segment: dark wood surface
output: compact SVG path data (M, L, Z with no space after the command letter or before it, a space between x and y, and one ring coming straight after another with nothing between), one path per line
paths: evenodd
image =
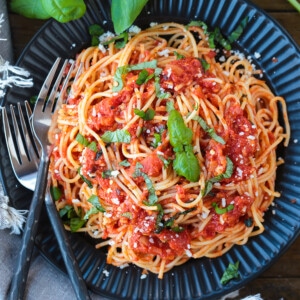
M249 295L260 294L264 300L296 300L300 299L300 236L291 247L281 256L277 262L262 274L239 291L239 295L233 299L240 299ZM253 2L259 7L264 10L272 17L283 26L299 46L300 44L300 14L285 0L254 0ZM12 34L14 58L17 60L26 45L45 22L41 20L32 20L10 13L11 34Z

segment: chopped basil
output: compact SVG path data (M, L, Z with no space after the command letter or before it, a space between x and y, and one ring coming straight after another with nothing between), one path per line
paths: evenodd
M94 24L90 26L89 27L89 33L91 37L91 45L93 46L97 46L99 43L99 36L103 34L104 33L104 29L98 24Z
M162 142L161 138L161 134L157 133L154 133L154 140L151 144L151 145L153 148L157 148L161 143Z
M74 208L70 205L67 205L65 206L61 209L59 210L59 214L61 218L65 216L69 217L69 213L73 210L74 212Z
M146 121L152 120L153 119L155 115L155 111L153 109L149 108L149 109L145 111L135 108L134 110L134 114L139 116L141 118Z
M155 76L155 73L148 74L150 73L145 69L144 69L139 73L138 78L135 83L139 85L144 84L146 83Z
M174 51L174 55L175 55L177 60L185 58L185 56L181 54L176 51Z
M98 150L97 143L94 141L92 141L87 147L91 150L95 152L99 151Z
M89 142L82 134L78 133L75 139L76 139L76 141L80 144L84 146L88 146L89 144Z
M130 166L130 162L126 159L122 161L118 164L121 166L128 167Z
M192 119L196 121L197 121L205 132L208 133L209 136L216 141L222 144L225 144L225 140L224 142L223 138L216 134L214 128L210 128L207 124L204 119L199 116L196 116Z
M220 283L224 285L225 284L226 284L231 280L239 277L239 271L238 273L239 265L239 261L235 262L237 263L229 263L228 267L227 268L224 272L221 278Z
M120 215L129 219L132 219L133 217L131 212L125 212Z
M62 192L60 188L59 187L51 186L50 191L52 197L54 201L58 201L61 197L62 196Z
M106 211L103 207L99 201L99 200L98 196L94 195L91 195L89 199L87 201L91 203L93 206L85 215L83 219L85 220L89 219L89 217L93 214L95 214L99 212L104 212Z
M246 16L228 37L228 41L231 43L235 41L240 37L244 30L248 22L249 18L250 17Z
M121 49L125 47L125 46L128 41L128 33L126 32L121 33L121 34L110 39L109 40L102 43L103 45L107 45L111 43L116 42L115 46L117 49Z
M126 130L116 129L118 130L112 131L106 131L101 137L101 138L105 143L116 142L130 143L131 139L130 133Z
M181 232L183 229L183 227L179 226L172 226L174 225L174 221L181 215L185 215L194 210L195 210L195 207L189 209L179 212L178 212L168 219L166 220L162 220L162 216L160 216L160 218L159 222L156 222L156 228L155 233L160 233L163 229L168 228L176 232ZM162 208L161 209L162 211Z
M219 214L223 214L228 212L234 209L234 205L232 204L231 204L226 207L222 208L218 207L217 203L213 202L212 205L214 208L216 213Z
M153 184L151 180L146 173L145 173L140 170L144 167L143 166L142 164L138 162L135 167L135 172L133 173L133 177L137 177L141 176L143 177L147 187L148 193L149 191L148 200L148 205L153 205L157 202L158 198L155 191Z
M157 60L151 60L153 61L149 61L133 65L129 65L118 67L114 76L114 80L118 83L118 85L113 87L113 91L116 92L120 91L123 87L123 75L124 75L130 72L130 71L147 69L148 68L153 69L157 68Z
M86 177L82 175L81 171L81 167L78 168L78 173L83 181L87 184L89 188L93 188L93 186L91 182L92 181L89 181Z
M86 222L87 221L78 217L76 218L71 218L70 221L70 226L71 232L75 232L82 227L83 227L83 226Z
M211 191L213 184L220 181L231 177L233 172L233 163L230 159L229 157L226 157L227 166L226 167L225 173L223 173L210 179L206 182L204 191L202 192L203 196L205 196Z
M209 70L210 66L210 65L205 59L199 58L199 62L200 61L203 68L205 72Z

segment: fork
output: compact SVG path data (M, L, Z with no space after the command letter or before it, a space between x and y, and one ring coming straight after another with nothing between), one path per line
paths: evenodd
M79 299L90 299L88 292L65 232L60 218L54 204L47 186L47 176L49 164L49 145L47 137L48 130L52 120L52 115L56 106L56 94L66 67L68 60L65 61L49 95L50 87L61 59L57 59L47 77L39 94L34 110L33 118L28 122L34 124L33 136L28 133L33 131L31 125L27 126L25 122L20 104L18 105L21 127L26 145L25 148L18 128L15 113L11 107L13 123L15 130L16 139L21 160L20 162L15 155L16 151L10 142L12 142L13 137L9 129L8 120L6 110L2 108L5 133L8 140L9 153L12 163L14 171L21 184L25 185L34 191L33 197L24 231L21 249L17 264L17 269L13 277L10 289L10 299L22 299L24 293L28 271L29 271L30 260L38 227L38 221L44 199L51 223L57 237L64 261L76 294ZM41 150L40 162L37 173L34 168L36 168L37 155L30 146L30 141L35 144L33 139L34 135L40 144ZM72 69L71 67L65 80L57 102L61 102L62 96L68 84ZM33 184L34 179L33 175L26 177L26 165L30 166L31 174L36 174L36 189ZM30 112L30 106L25 103L27 118L31 119ZM47 188L46 197L44 196ZM31 177L29 181L27 177Z

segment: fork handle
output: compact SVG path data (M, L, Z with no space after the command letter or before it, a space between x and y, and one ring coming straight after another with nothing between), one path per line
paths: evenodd
M10 288L9 300L23 300L30 263L33 250L35 242L35 239L39 225L39 219L44 201L48 173L49 163L49 159L47 155L42 155L39 166L37 176L36 186L31 203L28 214L21 243L21 247L20 252L16 265L16 269L13 276Z
M78 300L89 300L90 298L86 285L84 281L79 267L75 256L74 255L72 248L60 217L51 196L49 188L47 189L45 197L45 201L46 207L50 221L59 245L60 250L63 259L70 279L75 293Z

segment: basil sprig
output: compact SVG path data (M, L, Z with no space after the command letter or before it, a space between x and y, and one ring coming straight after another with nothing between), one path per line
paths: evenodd
M191 129L186 126L182 117L180 113L176 110L172 109L169 114L167 123L169 134L171 144L175 153L175 159L173 162L173 167L177 174L184 177L188 180L192 182L198 182L200 175L200 167L199 162L197 158L193 152L192 141L193 134Z
M239 265L239 261L235 262L237 263L229 263L228 267L227 268L224 272L221 278L220 283L224 285L225 284L226 284L231 280L239 277L239 271L238 273Z
M149 193L148 198L148 202L144 204L151 205L149 206L155 205L158 200L158 198L156 194L154 186L151 180L146 173L145 173L140 170L144 167L143 166L141 163L137 162L135 167L135 171L133 174L133 178L142 176L143 177L147 187L147 189Z
M119 67L118 67L114 76L114 80L118 83L118 85L113 87L113 92L117 92L121 90L123 87L123 76L132 71L137 70L135 71L142 70L149 68L152 69L156 69L157 67L157 62L156 60L152 60L152 61L143 62L138 64L132 65L127 65Z
M233 163L229 157L226 157L226 161L227 163L225 173L222 173L210 179L206 182L205 187L202 193L203 195L204 196L205 196L212 190L213 184L220 181L224 179L227 179L231 177L233 172Z
M197 121L205 132L208 133L209 136L216 141L222 144L225 144L225 142L222 137L221 137L215 132L214 128L210 128L207 124L204 119L199 116L195 116L194 118L193 116L193 120Z
M117 142L130 143L131 139L130 133L126 130L118 129L114 131L106 131L101 137L102 140L106 143Z

